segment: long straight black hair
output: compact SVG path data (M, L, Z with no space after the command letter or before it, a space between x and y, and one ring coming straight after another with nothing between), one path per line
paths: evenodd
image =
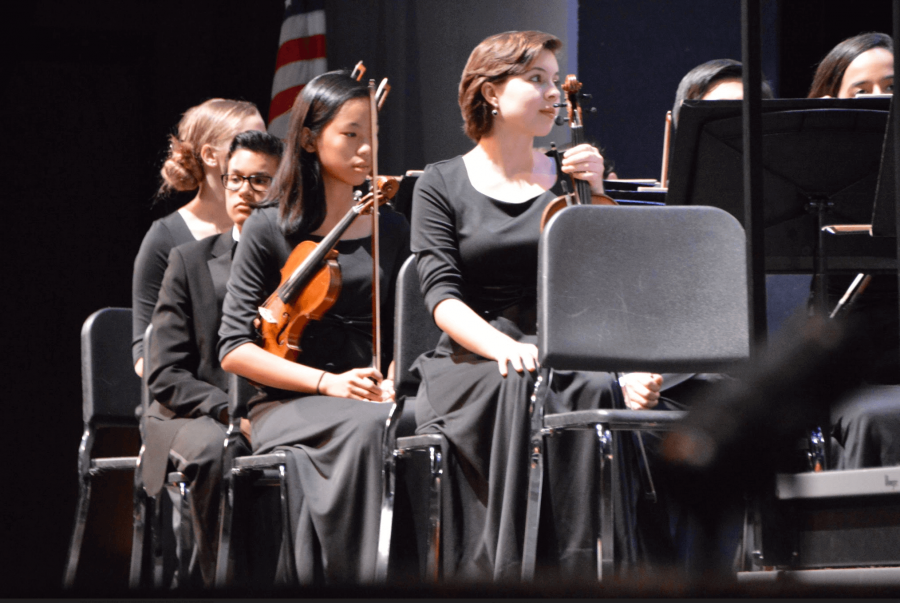
M357 98L368 98L369 92L367 86L351 78L347 71L332 71L318 76L305 85L293 105L283 159L275 175L266 200L260 205L272 205L277 203L279 207L278 225L285 236L304 235L314 231L321 226L325 218L327 209L318 155L303 148L304 139L303 134L304 128L309 128L311 139L315 140L333 119L345 102Z

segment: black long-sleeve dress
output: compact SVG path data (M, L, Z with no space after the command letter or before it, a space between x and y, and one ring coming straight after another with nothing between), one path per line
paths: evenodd
M414 367L422 379L416 402L418 433L441 432L450 441L451 451L445 488L442 546L444 576L479 581L513 581L520 580L529 461L529 401L536 375L511 370L505 379L499 373L496 362L472 353L443 334L436 350L420 357ZM411 248L416 255L421 284L430 312L444 299L460 299L497 329L520 342L535 343L537 258L541 214L547 203L562 192L556 188L523 203L505 203L482 194L471 185L462 156L427 167L414 192ZM549 476L544 498L552 509L554 525L541 533L541 554L565 576L584 579L596 574L595 533L596 485L591 478L597 453L589 433L551 440L548 452ZM551 413L611 406L615 381L609 373L555 372L546 412Z
M179 212L175 211L168 215L153 222L142 242L134 263L132 290L133 332L132 352L135 365L143 356L143 338L147 327L150 323L168 261L169 254L173 248L179 245L196 240Z
M381 449L383 432L390 405L317 395L306 395L266 387L250 402L251 440L254 453L267 453L279 447L288 451L289 499L297 575L302 584L312 582L320 571L328 583L366 583L374 578L382 487ZM371 283L372 279L371 238L340 241L336 247L342 274L342 288L336 303L321 321L310 323L302 335L300 363L334 373L371 365ZM278 227L276 206L254 211L243 226L241 241L234 258L220 329L219 359L242 344L258 339L252 323L259 307L280 283L280 270L292 250L303 238L286 238ZM409 253L409 225L403 217L383 207L380 222L380 271L382 300L383 367L386 372L392 351L391 342L394 286L398 270ZM322 237L308 236L306 240L320 241Z
M833 406L831 413L833 443L831 465L837 469L854 469L900 465L900 341L898 337L898 293L897 280L894 275L875 275L871 283L849 312L866 343L864 349L867 354L862 375L863 385ZM832 308L849 284L851 277L838 274L829 280L829 302Z

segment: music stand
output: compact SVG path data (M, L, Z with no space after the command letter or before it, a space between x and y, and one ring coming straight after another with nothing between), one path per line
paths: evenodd
M871 233L873 237L897 237L896 227L896 187L894 169L894 157L895 147L893 137L893 123L896 118L896 112L892 103L888 119L888 126L885 134L882 157L876 189L875 200L871 221L872 225Z
M882 272L895 270L895 252L890 241L861 237L832 237L826 250L822 227L830 224L870 222L887 118L888 98L862 99L782 99L762 101L765 247L766 273L813 273L821 277L819 303L824 311L825 280L830 272ZM667 204L711 205L724 209L744 224L742 119L740 101L686 101L681 110L673 152ZM747 253L760 253L749 248Z

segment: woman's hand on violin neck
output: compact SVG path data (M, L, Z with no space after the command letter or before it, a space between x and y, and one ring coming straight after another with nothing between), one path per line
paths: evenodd
M626 406L630 409L637 410L650 409L657 406L663 381L662 375L647 373L628 373L619 378L619 382L623 393Z
M508 363L517 373L522 373L525 371L533 372L539 367L538 354L538 349L534 344L520 343L510 338L505 342L499 342L493 346L490 357L498 362L498 370L503 377L506 377L508 373Z
M380 386L383 382L383 377L379 371L372 367L354 369L338 374L325 372L321 379L318 389L319 394L334 397L339 397L378 402L389 401L385 397L385 390Z
M566 151L563 156L562 165L562 172L573 175L577 179L585 180L590 183L592 192L596 194L604 194L603 177L605 167L603 158L596 147L586 144L581 144Z

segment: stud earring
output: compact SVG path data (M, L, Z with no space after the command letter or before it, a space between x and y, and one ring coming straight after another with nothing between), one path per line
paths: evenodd
M498 115L498 111L496 107L492 109L491 113L493 116L497 116Z

